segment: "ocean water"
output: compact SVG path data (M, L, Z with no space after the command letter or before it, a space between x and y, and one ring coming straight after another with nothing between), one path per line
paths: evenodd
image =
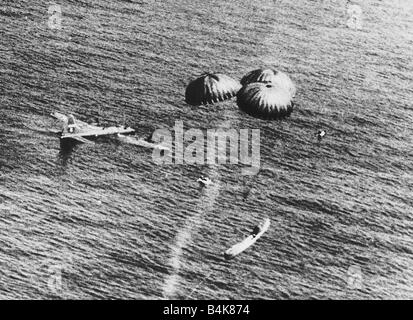
M44 1L2 0L0 10L0 299L413 299L413 140L413 81L413 3L409 0L369 0L357 3L362 8L360 28L349 28L348 2L335 0L211 1L188 0L142 1ZM104 138L93 145L78 145L70 152L61 152L58 137L46 133L58 125L49 115L53 111L74 114L86 122L97 118L110 124L128 123L143 137L160 128L172 129L176 121L183 121L185 128L261 129L260 172L252 176L241 175L242 165L155 165L151 151ZM261 121L239 111L234 100L214 106L191 107L184 103L185 85L203 72L221 72L238 79L251 70L265 65L286 71L297 85L296 109L285 121ZM271 218L271 227L253 247L230 262L223 259L222 252L240 240L264 217ZM48 9L52 4L60 4L62 21L59 28ZM206 174L215 184L201 190L195 180ZM319 144L313 135L320 128L327 130L327 136Z

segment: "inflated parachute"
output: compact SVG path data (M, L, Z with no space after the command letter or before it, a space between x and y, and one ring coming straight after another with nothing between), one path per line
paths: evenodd
M186 89L185 100L188 104L192 105L211 104L229 99L235 96L241 87L240 83L230 77L223 74L211 74L207 73L189 83Z
M286 89L275 83L269 83L255 82L246 85L237 93L237 104L241 110L253 116L265 119L281 119L289 116L293 110L294 103L292 102L292 98L290 94Z
M288 75L283 72L273 69L258 69L250 72L244 76L241 80L241 84L244 86L247 84L255 82L271 83L275 83L284 88L290 93L292 98L294 98L296 93L296 88L294 84Z

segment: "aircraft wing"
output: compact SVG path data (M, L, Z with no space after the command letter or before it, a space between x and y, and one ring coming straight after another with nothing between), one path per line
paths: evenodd
M87 137L92 137L105 136L117 134L127 133L131 133L135 131L135 130L131 128L111 127L106 128L100 127L91 127L87 126L89 127L77 127L79 128L79 132L75 133L66 133L61 137L64 138Z
M171 150L167 147L160 144L151 143L146 141L142 139L137 139L133 137L127 136L120 134L117 135L117 136L120 141L126 143L143 147L148 148L158 149L161 150L169 151Z

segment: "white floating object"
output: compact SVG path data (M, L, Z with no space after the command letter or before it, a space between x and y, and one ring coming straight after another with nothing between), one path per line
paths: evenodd
M227 260L232 259L239 254L254 244L268 229L270 225L270 219L266 218L263 223L259 226L259 232L255 234L254 233L249 236L242 241L236 244L226 251L225 250L224 256Z
M198 179L197 182L204 186L208 186L208 185L212 184L212 180L210 178L206 177L202 177Z

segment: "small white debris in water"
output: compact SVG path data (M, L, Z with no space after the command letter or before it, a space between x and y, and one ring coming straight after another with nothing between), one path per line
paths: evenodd
M326 134L326 131L324 130L319 130L317 134L318 138L319 139L323 138Z

